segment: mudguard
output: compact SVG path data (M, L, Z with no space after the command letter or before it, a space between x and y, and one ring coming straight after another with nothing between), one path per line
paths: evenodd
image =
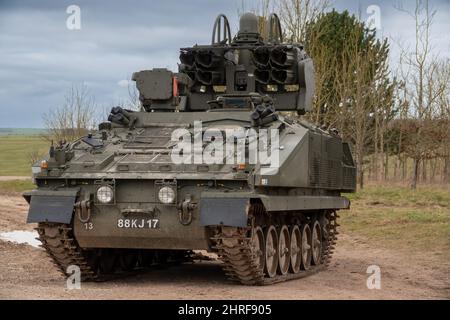
M200 204L200 224L203 226L213 226L220 225L232 227L246 227L248 218L249 198L213 198L202 198Z
M72 219L76 198L80 188L68 188L55 191L56 190L32 190L34 191L24 193L23 195L28 202L29 200L30 206L28 214L27 223L31 223L48 222L69 224Z
M350 209L350 202L347 198L339 196L276 196L243 192L230 192L226 193L214 192L203 192L201 196L200 209L200 221L202 226L210 226L221 225L233 227L246 227L247 225L249 204L251 199L259 199L262 203L267 211L274 213L292 211L325 210Z

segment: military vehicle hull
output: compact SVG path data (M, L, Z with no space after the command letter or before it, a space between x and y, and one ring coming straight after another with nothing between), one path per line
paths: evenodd
M173 164L167 155L166 148L146 149L152 144L152 136L145 135L147 145L137 150L135 144L125 149L123 144L105 146L100 154L86 154L84 149L75 152L70 165L63 171L46 170L35 177L39 188L24 195L31 203L28 222L38 222L41 239L52 258L57 260L61 250L67 252L62 256L75 256L79 259L56 262L63 272L73 263L82 261L86 273L95 279L122 270L146 267L142 261L155 261L161 253L167 259L172 256L178 262L189 261L192 250L205 250L217 253L223 260L228 274L246 284L266 284L311 273L326 265L331 256L336 234L336 210L349 208L349 201L339 195L341 191L352 190L354 170L351 163L346 163L346 146L338 138L306 124L292 124L280 130L280 146L279 167L276 173L263 174L259 168L237 170L234 164ZM256 264L268 264L254 260L265 252L265 242L272 236L273 253L296 250L305 246L305 261L290 271L253 270ZM196 119L231 127L250 117L249 112L234 112L191 115L185 122ZM176 123L177 114L153 113L146 124L147 112L140 116L142 128L153 132L152 121ZM175 191L175 200L169 204L160 203L157 192L164 186L171 186ZM110 186L113 191L113 202L101 205L95 194L103 186ZM313 262L313 229L316 223L319 231L315 256L317 261ZM298 240L298 246L293 249L286 247L292 237ZM255 253L254 241L262 241L264 249ZM278 243L281 232L286 235L284 250ZM118 127L111 135L118 136L129 133ZM287 123L281 118L271 125L275 128ZM133 267L124 268L122 259L129 259ZM291 258L284 255L276 259L288 259L287 266L291 264ZM324 170L322 163L326 163L332 169ZM302 237L308 238L305 243L300 244ZM160 138L161 130L157 130L158 134L153 137ZM90 255L97 256L94 263ZM250 271L242 271L245 265ZM174 127L164 133L173 132Z
M263 41L255 28L257 19L249 13L241 19L241 30L232 41L226 19L224 29L229 39L222 39L215 32L222 16L216 22L212 45L181 49L180 73L176 74L164 69L145 70L132 75L140 94L142 109L137 112L117 107L112 109L107 122L100 125L98 130L72 143L61 143L50 148L49 156L34 168L37 189L23 194L30 204L28 222L37 223L40 239L51 258L64 274L69 274L69 266L80 266L83 279L94 280L151 267L195 260L200 257L193 250L204 250L217 253L225 271L232 279L248 285L264 285L302 277L321 270L330 261L337 235L337 211L350 208L350 202L341 193L355 191L356 170L349 145L343 142L338 133L325 131L307 122L285 118L278 111L295 111L301 115L311 109L314 85L312 62L300 45L282 45L280 29L277 40Z

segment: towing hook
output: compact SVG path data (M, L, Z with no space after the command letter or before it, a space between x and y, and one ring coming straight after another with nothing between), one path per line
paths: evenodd
M89 200L83 200L76 203L75 204L75 210L79 219L81 223L86 223L90 221L91 217L91 201Z
M178 211L179 221L182 225L187 226L191 224L193 219L193 211L196 207L196 204L195 204L191 202L192 200L190 195L187 195L184 201L179 204L178 207Z

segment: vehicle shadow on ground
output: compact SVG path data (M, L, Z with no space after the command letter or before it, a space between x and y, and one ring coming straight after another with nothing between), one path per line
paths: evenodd
M182 282L188 284L193 283L213 283L227 285L235 284L227 276L222 269L222 265L220 262L212 261L203 261L201 262L189 263L173 266L161 267L157 267L142 271L138 273L125 276L112 281L119 283L138 284L159 283L157 284L162 284L177 283Z

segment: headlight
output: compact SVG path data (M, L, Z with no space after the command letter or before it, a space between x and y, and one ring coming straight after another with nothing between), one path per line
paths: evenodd
M161 188L158 193L158 197L161 203L168 204L174 203L175 197L175 192L173 188L167 186Z
M113 201L114 193L113 189L109 186L101 186L97 191L97 199L100 203L104 203L105 204L110 203Z

